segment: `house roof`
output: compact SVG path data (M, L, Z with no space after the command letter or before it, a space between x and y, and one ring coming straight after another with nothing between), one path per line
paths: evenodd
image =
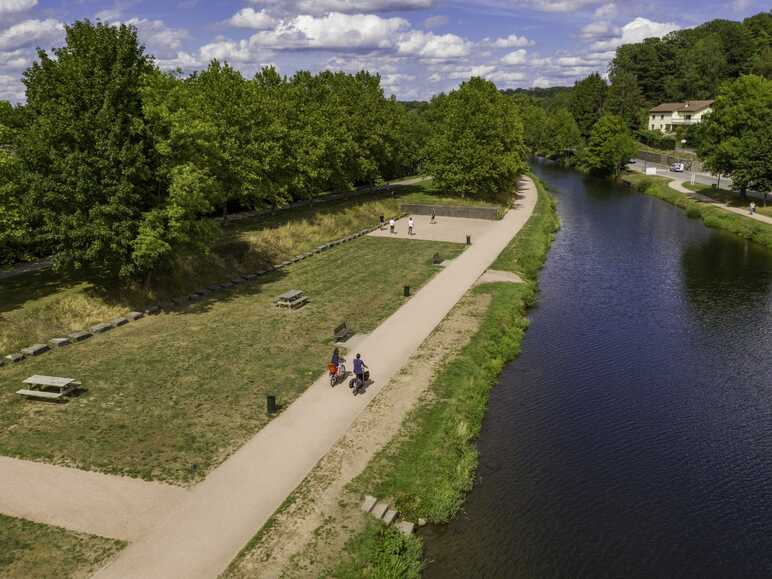
M689 100L691 101L681 102L663 103L651 109L649 111L653 113L676 112L697 112L705 109L709 107L713 104L714 100Z

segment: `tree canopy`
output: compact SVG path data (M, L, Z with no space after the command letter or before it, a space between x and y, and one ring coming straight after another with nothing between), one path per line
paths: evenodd
M615 115L605 114L593 126L590 137L582 153L581 163L589 172L600 175L617 175L621 170L626 162L636 152L636 145L622 118Z
M450 192L468 196L492 196L513 185L515 177L525 169L525 149L523 141L523 130L519 115L513 101L499 92L493 83L479 78L473 78L451 93L435 97L431 104L432 131L427 148L427 169L439 186Z
M745 75L732 82L723 84L713 106L713 111L703 122L701 133L700 155L706 167L715 172L731 176L735 187L743 191L749 188L767 191L772 189L772 106L772 81L755 75Z

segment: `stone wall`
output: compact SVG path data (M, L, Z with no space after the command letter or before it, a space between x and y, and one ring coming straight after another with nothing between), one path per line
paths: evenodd
M404 214L425 215L431 215L433 209L437 216L448 217L466 218L492 220L499 220L498 209L494 207L449 206L441 205L415 204L405 204L400 206L400 213Z
M697 160L693 160L675 155L670 155L663 153L656 153L648 151L639 151L637 157L648 162L660 164L669 166L677 162L683 162L686 170L703 171L702 164Z

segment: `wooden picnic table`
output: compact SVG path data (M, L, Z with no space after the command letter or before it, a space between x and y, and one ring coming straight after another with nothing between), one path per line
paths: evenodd
M300 307L308 302L308 298L302 290L292 289L278 296L275 302L277 306L283 307L287 307L292 309Z
M22 382L30 386L30 388L17 391L16 393L22 396L47 400L59 400L79 387L81 383L72 378L57 377L40 375L33 375Z

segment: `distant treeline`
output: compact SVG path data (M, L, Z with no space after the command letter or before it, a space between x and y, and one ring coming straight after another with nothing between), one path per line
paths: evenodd
M26 102L18 107L0 101L0 263L9 264L36 256L53 254L56 269L86 270L98 280L138 279L169 266L178 252L206 252L217 238L220 226L211 216L242 208L257 209L282 206L329 191L342 191L416 173L423 164L449 192L459 194L492 194L509 185L523 165L522 127L511 102L491 83L478 79L428 103L403 104L384 96L379 76L365 72L354 74L326 71L315 75L303 70L288 78L267 67L248 80L228 65L213 60L207 69L189 76L161 71L139 43L135 27L112 26L85 20L66 27L66 45L49 54L39 49L36 62L25 72Z

